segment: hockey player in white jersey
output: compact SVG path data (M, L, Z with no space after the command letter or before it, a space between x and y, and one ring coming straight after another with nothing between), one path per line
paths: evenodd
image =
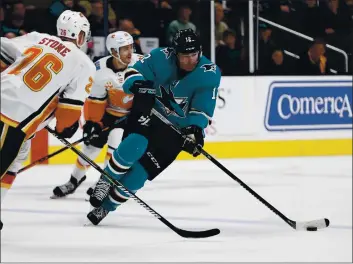
M129 70L128 66L131 66L144 56L133 53L133 39L131 35L123 31L117 31L107 36L106 43L106 49L112 54L99 60L95 63L97 70L95 80L89 95L84 106L84 115L86 122L83 127L84 139L83 153L93 160L97 157L106 143L108 143L108 148L106 156L106 162L110 159L112 153L121 141L121 137L119 133L115 133L116 129L109 131L102 131L102 127L111 127L116 120L128 114L132 105L133 95L128 95L123 92L122 85L128 75ZM83 181L86 180L86 172L89 166L87 162L78 156L75 166L68 182L60 186L54 187L52 198L56 198L63 197L74 192ZM123 128L124 124L121 124L117 127ZM94 189L89 188L88 194Z
M33 32L18 38L12 39L1 38L1 59L2 63L1 82L1 97L0 130L1 137L0 148L1 166L0 170L1 182L1 203L7 191L11 186L15 178L18 168L16 158L29 151L25 149L28 140L38 131L44 128L55 116L56 120L55 132L61 137L70 138L78 128L78 123L84 99L82 90L91 87L96 70L93 63L80 48L90 37L90 26L88 21L82 13L70 11L64 11L57 20L57 36ZM15 172L8 170L14 168Z

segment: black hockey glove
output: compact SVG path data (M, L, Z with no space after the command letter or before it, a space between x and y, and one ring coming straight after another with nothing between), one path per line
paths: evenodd
M76 132L79 126L79 122L77 120L74 124L69 127L65 128L64 129L62 132L58 132L55 127L55 132L59 137L64 138L71 138Z
M156 94L156 90L153 86L153 82L148 80L137 80L136 82L135 80L130 89L130 90L135 96L138 95L154 95Z
M98 137L101 132L102 132L102 128L100 124L92 121L88 120L83 127L83 132L84 144L86 145L90 145L91 140Z
M153 81L145 81L139 80L134 82L130 90L134 95L133 103L127 122L127 128L131 133L135 133L140 134L146 136L149 132L150 123L151 119L151 111L155 103L156 90L153 86Z
M181 129L181 133L183 134L183 139L184 139L182 147L183 150L189 153L195 157L196 157L200 154L199 149L201 149L204 145L204 138L203 131L200 127L193 125Z
M148 81L138 80L133 83L133 84L130 90L134 95L133 105L131 111L133 113L138 113L139 115L146 116L150 115L151 110L153 107L155 102L156 90L153 86L153 81Z

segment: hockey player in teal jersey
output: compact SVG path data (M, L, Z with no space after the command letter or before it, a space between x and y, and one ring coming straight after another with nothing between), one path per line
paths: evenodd
M214 112L221 75L218 67L202 55L202 50L199 38L192 30L180 30L174 37L172 47L155 49L138 62L126 73L123 87L125 92L134 95L133 105L127 122L122 141L113 154L105 169L108 174L120 182L127 188L134 193L141 189L147 180L152 180L173 162L181 151L186 151L195 157L199 155L198 148L204 146L204 130L210 122ZM115 210L118 206L127 201L129 197L110 183L105 176L101 176L90 198L90 202L94 209L86 216L96 226L111 211ZM181 130L182 134L189 137L182 137L157 117L151 113L152 107Z

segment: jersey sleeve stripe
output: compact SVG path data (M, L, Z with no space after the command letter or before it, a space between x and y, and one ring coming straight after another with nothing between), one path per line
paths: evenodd
M2 61L8 65L12 64L15 61L14 58L13 58L6 53L2 48L1 51L0 57L1 61Z
M86 99L89 100L94 101L98 103L104 103L106 101L107 97L107 95L101 98L97 97L90 96Z
M199 111L195 109L191 109L189 112L189 114L203 115L205 117L209 120L213 119L205 113L201 111Z
M74 110L78 110L80 111L82 107L82 105L75 105L69 104L59 103L57 107L58 108L67 109Z
M79 106L83 106L83 102L82 101L68 98L59 98L59 104L70 105Z

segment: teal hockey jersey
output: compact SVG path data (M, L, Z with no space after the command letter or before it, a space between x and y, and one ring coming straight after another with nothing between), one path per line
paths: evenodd
M213 116L221 77L220 71L218 67L204 56L201 57L196 67L193 71L182 77L178 73L177 59L172 48L158 48L153 50L150 54L145 55L144 58L137 62L132 66L132 70L127 72L125 81L123 85L124 92L129 94L134 81L139 80L152 80L156 89L156 102L154 108L176 126L180 128L186 127L190 125L195 125L201 128L205 128Z

